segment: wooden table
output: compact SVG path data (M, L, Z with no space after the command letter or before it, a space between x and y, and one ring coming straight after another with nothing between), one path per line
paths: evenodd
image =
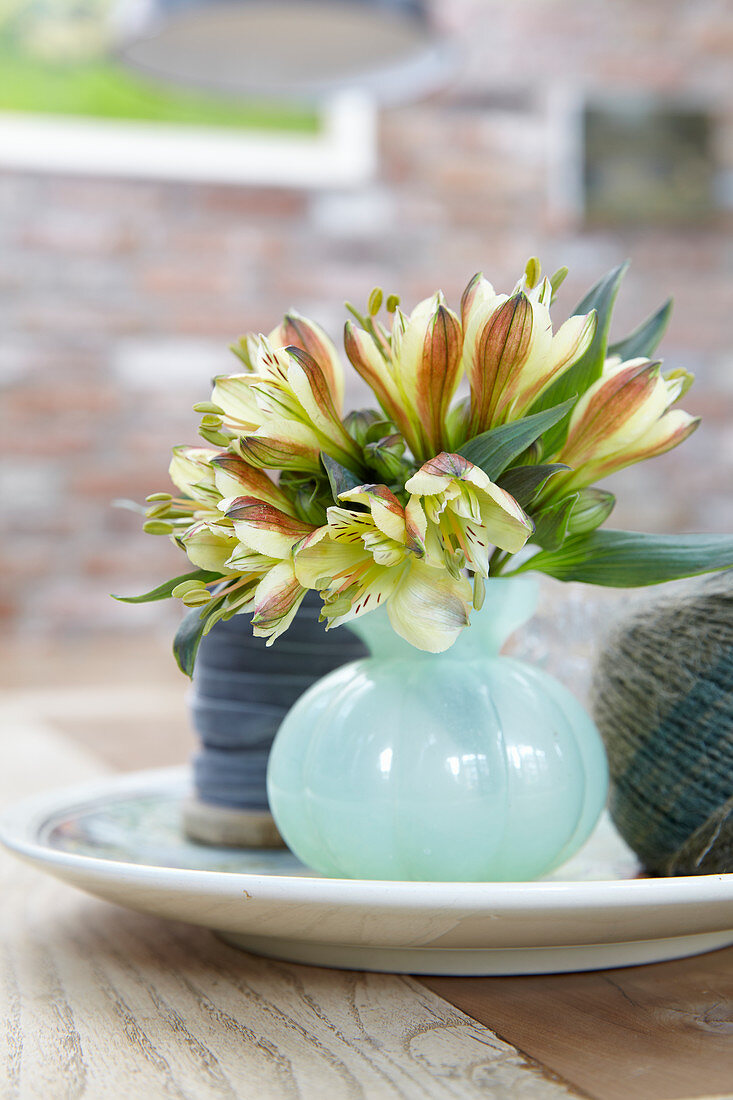
M676 1098L733 1097L733 948L678 962L577 975L512 978L430 979L333 971L264 960L230 949L204 930L136 914L83 895L2 854L0 858L2 945L0 996L2 1006L0 1096L25 1100L156 1100L160 1097L194 1100L294 1098L333 1100L367 1098L539 1100L590 1096L601 1100L672 1100ZM189 753L182 685L168 665L140 654L138 645L132 652L32 655L1 659L8 685L0 696L0 801L96 777L108 771L184 761Z

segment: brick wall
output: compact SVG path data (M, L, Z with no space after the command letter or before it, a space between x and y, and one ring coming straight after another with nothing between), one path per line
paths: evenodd
M572 272L557 308L570 310L589 283L627 255L633 262L618 310L620 328L632 326L671 292L677 307L664 347L667 363L696 370L700 379L684 406L705 416L704 426L680 451L617 476L619 525L655 530L733 530L733 355L730 341L733 283L730 213L722 212L707 226L663 228L589 228L557 198L552 182L565 125L562 104L591 89L642 89L705 100L716 117L721 168L733 174L733 109L727 88L733 55L733 5L715 0L518 0L513 4L459 0L449 10L469 46L456 86L428 102L385 112L380 123L380 172L373 184L348 192L308 192L57 177L0 172L0 356L3 537L0 611L11 629L30 635L168 627L174 612L159 605L133 609L112 602L107 593L149 587L183 564L167 540L142 536L136 516L110 507L110 501L163 488L170 444L197 440L191 403L207 395L209 377L230 365L226 343L244 329L267 329L290 304L313 315L337 336L345 297L361 302L376 282L399 291L408 304L440 284L452 300L478 268L508 289L530 254L537 252L548 269L567 262Z

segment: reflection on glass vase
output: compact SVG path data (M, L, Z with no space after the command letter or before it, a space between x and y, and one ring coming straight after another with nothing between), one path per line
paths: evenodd
M498 653L508 635L533 614L537 593L535 579L526 576L488 580L484 606L451 649L436 655L418 651L395 635L383 610L362 617L349 625L369 646L372 656L346 665L322 678L292 707L275 738L268 769L268 793L271 810L285 842L305 864L327 875L370 879L464 881L529 880L548 873L571 857L589 836L605 803L608 781L606 757L596 727L572 694L547 673Z

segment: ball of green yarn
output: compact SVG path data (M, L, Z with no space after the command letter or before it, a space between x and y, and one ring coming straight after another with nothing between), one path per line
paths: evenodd
M638 609L614 628L596 665L593 688L593 712L608 752L611 777L610 811L617 828L649 872L659 875L683 875L733 872L733 569Z

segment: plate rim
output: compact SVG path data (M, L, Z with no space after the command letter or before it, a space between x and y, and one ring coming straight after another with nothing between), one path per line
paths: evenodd
M481 882L445 882L333 878L197 868L180 868L108 859L55 849L43 841L42 832L54 817L82 809L84 805L110 796L121 797L147 793L166 785L185 790L190 784L190 769L186 764L126 773L117 773L27 797L7 807L0 816L0 843L14 854L49 871L74 871L77 878L123 879L142 887L195 889L201 894L225 894L238 897L255 891L259 900L283 900L356 907L369 906L372 910L385 912L412 909L437 908L444 912L476 910L548 912L574 904L592 910L634 907L695 905L733 901L733 873L662 878Z

